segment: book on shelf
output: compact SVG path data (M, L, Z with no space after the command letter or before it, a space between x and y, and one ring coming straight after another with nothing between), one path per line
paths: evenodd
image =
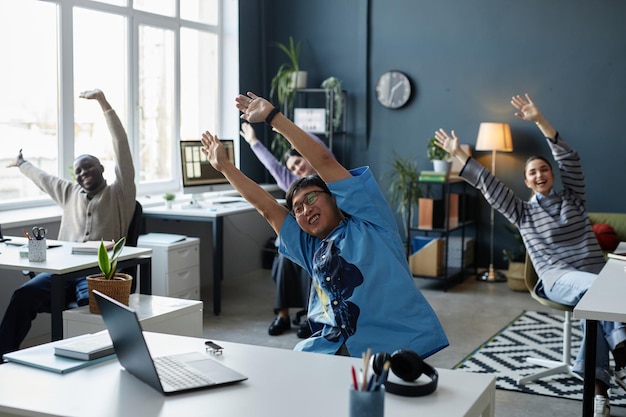
M109 334L107 330L93 334L90 334L75 338L64 340L64 343L57 344L54 348L54 355L87 361L96 359L113 354L115 351Z
M88 241L80 243L77 243L72 246L71 254L97 254L100 246L101 242L100 240ZM104 241L104 244L107 251L112 249L116 243L113 241Z
M446 173L442 172L434 171L421 171L419 175L419 181L430 182L445 182L447 178L447 177Z
M626 261L626 252L610 252L606 255L610 258L619 260Z

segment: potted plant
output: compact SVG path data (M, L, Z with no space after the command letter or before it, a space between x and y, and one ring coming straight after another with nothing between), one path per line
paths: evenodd
M173 202L175 199L175 194L171 193L165 193L163 196L163 197L166 202L166 207L169 209L171 209L173 204Z
M284 109L291 110L295 93L297 89L306 87L306 72L300 71L299 64L299 58L301 47L301 43L297 42L290 36L288 45L277 42L274 44L287 55L289 61L281 65L272 79L271 84L270 97L273 97L275 92L280 106Z
M342 87L341 81L335 77L329 77L322 82L321 87L324 88L326 96L326 108L328 116L328 131L335 130L340 126L343 113L343 109L344 105ZM333 115L329 114L331 106L331 97L332 101Z
M389 180L390 201L391 207L395 206L397 211L402 217L406 240L408 240L409 235L408 224L413 224L413 219L408 217L410 213L416 213L415 209L409 211L410 207L417 206L421 193L418 183L419 175L418 166L414 159L404 159L396 156L393 162L393 169L386 174Z
M274 97L275 93L278 100L279 106L288 118L293 118L289 113L293 111L293 103L297 89L306 87L306 83L307 73L299 69L299 59L301 47L301 43L297 42L290 36L288 45L279 42L273 43L287 55L288 61L281 65L272 79L270 93L270 98ZM279 133L275 131L271 146L271 150L277 159L281 160L284 153L290 149L290 143Z
M88 289L89 295L89 309L91 313L99 314L100 311L93 293L94 289L101 292L126 305L129 305L129 300L133 277L129 274L117 273L117 268L118 258L122 251L126 242L126 238L122 237L113 246L110 257L102 239L100 245L98 252L98 265L101 273L93 275L87 276Z
M447 176L450 171L451 165L451 161L449 161L450 154L444 149L437 145L436 139L437 138L433 137L429 139L427 146L427 156L430 161L433 162L433 167L434 171L439 172L445 172Z

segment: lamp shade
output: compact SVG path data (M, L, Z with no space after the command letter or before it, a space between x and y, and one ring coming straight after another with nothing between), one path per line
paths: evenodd
M513 149L511 132L509 124L505 123L500 123L484 122L480 124L475 150L480 151L498 151L511 152Z

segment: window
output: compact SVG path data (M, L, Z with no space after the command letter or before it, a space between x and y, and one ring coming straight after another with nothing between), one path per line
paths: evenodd
M15 161L21 148L25 159L51 174L72 179L71 167L76 156L87 153L97 156L105 167L105 177L112 182L114 170L111 137L97 102L78 98L81 91L96 88L102 89L126 128L136 169L139 195L180 190L178 143L180 139L198 139L204 130L211 130L223 137L238 137L238 112L220 112L220 103L230 103L239 90L234 74L238 74L237 28L238 0L1 0L0 5L0 39L11 40L0 43L0 57L13 64L1 66L0 74L0 137L4 145L0 149L0 209L49 203L49 198L16 168L3 168Z

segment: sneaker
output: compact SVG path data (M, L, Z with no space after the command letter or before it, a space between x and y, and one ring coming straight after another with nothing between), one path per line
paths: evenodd
M277 316L274 320L269 327L268 331L269 335L274 336L283 334L286 330L290 329L290 322L289 318L282 318L281 316Z
M626 391L626 367L621 369L614 372L614 379L617 384L625 391Z
M609 401L607 397L600 395L595 395L594 402L594 417L610 417L610 410Z

